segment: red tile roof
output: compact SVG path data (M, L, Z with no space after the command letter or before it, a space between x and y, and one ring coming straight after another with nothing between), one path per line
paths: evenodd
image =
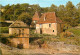
M34 22L34 20L38 21L39 20L39 16L37 11L36 11L32 19Z
M55 12L46 12L48 13L44 13L41 17L39 21L38 20L37 24L46 23L62 23L62 20L56 17Z

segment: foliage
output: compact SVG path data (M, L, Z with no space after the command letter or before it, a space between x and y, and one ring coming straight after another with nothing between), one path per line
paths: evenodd
M8 22L1 21L0 23L0 27L10 27L8 26L12 23L6 23Z
M32 20L29 14L25 12L23 12L18 18L18 19L23 21L27 24L30 25Z
M75 28L77 27L73 28L71 27L69 28L64 32L59 35L61 36L57 36L45 34L38 34L34 33L34 30L36 29L31 29L30 32L30 34L32 34L31 38L32 37L30 40L30 43L35 44L38 44L34 42L36 41L37 42L36 40L37 40L42 43L46 41L47 43L48 41L48 43L53 41L54 42L64 42L66 44L79 45L80 47L80 28ZM41 39L41 37L42 37L42 38Z
M18 4L14 5L13 3L13 5L9 5L9 4L3 7L5 10L5 11L1 13L1 17L2 15L1 19L5 18L3 19L5 20L16 20L20 18L21 19L25 22L25 20L27 24L30 25L31 23L31 19L33 16L35 12L36 11L37 11L41 14L47 12L55 12L58 18L59 16L60 20L61 18L63 22L67 24L68 24L73 27L77 26L80 22L80 3L78 3L75 7L74 4L70 1L69 0L66 4L66 6L63 5L57 6L54 4L53 4L49 7L41 7L37 4L33 5L35 4L31 5L27 3L22 4ZM24 21L23 19L24 17ZM1 4L1 6L2 6L2 5ZM26 12L27 12L27 13L26 14ZM29 15L28 16L28 14L29 14ZM25 19L25 17L26 17L26 18ZM75 22L74 23L74 21L75 21Z
M65 31L68 32L66 36L64 32L60 34L60 36L59 40L65 42L67 44L79 45L80 47L80 28L74 27L76 28L70 28L67 30ZM74 37L70 37L70 35L69 37L70 33L74 33L73 34ZM64 37L64 35L65 35L65 36Z
M52 4L49 10L51 12L57 12L57 6L53 4Z
M0 33L8 33L9 31L8 27L0 27Z
M8 39L3 36L5 35L0 34L0 42L5 43L3 44L8 44L9 42L9 40Z
M68 31L73 32L76 36L80 36L80 28L70 28L72 29L68 29Z
M13 34L9 35L10 38L14 38L19 35L17 34Z

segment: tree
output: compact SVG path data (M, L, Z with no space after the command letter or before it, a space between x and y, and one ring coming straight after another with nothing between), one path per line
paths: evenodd
M66 15L70 17L73 17L71 16L75 15L76 11L76 7L73 5L71 1L67 1L69 2L66 4L66 10L67 14Z
M32 20L29 14L25 12L23 12L18 18L18 20L20 20L24 22L28 25L30 26Z
M66 10L65 15L65 19L64 19L66 23L70 24L72 26L76 26L78 23L77 19L78 21L78 16L77 18L78 15L76 7L73 5L71 1L67 1L69 2L67 3L65 8ZM76 20L75 21L75 22L72 21Z
M56 15L62 19L63 20L65 16L65 9L64 5L60 5L57 10L58 10Z
M0 3L0 8L4 8L3 7Z
M41 8L41 13L44 13L49 11L49 7L44 7L46 8Z
M79 24L80 22L80 3L78 3L77 6L78 9L77 9L79 20Z
M5 6L4 9L7 9L5 11L10 8L10 5L9 4Z
M51 12L57 12L57 6L53 4L52 4L49 10Z

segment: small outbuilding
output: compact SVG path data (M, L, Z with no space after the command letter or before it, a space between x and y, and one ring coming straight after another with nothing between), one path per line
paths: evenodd
M16 47L20 47L21 45L21 48L29 48L29 29L26 23L23 22L19 20L18 20L14 22L9 26L9 35L17 35L15 36L16 38L9 39L11 40L11 44Z

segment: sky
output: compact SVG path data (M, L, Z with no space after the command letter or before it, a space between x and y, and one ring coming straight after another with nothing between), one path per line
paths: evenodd
M80 1L80 0L0 0L0 4L4 6L8 4L11 4L9 5L20 3L20 4L25 3L29 3L30 5L34 4L38 4L42 7L50 7L52 3L53 4L54 4L58 6L61 5L66 5L67 2L70 1L76 6Z

